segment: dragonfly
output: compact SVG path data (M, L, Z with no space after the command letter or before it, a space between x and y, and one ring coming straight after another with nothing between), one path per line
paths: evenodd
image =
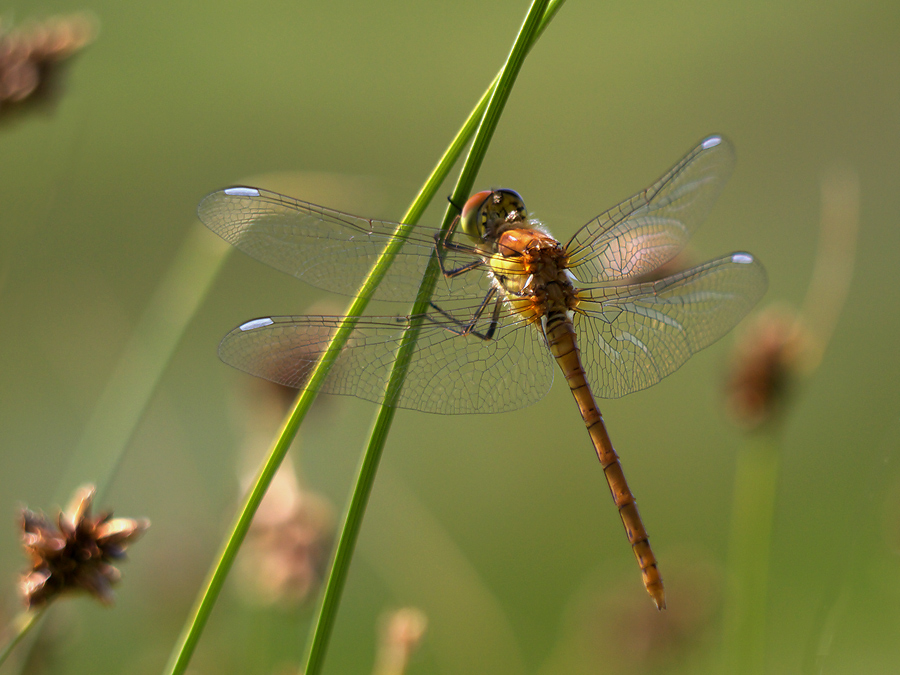
M665 592L657 560L595 398L616 398L649 387L678 369L690 356L724 336L760 300L767 286L765 270L753 255L740 251L654 279L655 273L679 254L710 210L734 166L734 148L724 137L714 135L703 140L652 185L586 223L564 245L552 237L542 223L530 216L519 193L509 189L485 190L470 197L448 231L419 226L411 231L374 298L409 303L415 298L429 261L436 255L442 272L426 313L413 316L361 316L320 390L324 393L352 395L381 404L386 398L399 407L440 414L500 413L531 405L543 397L552 384L556 360L578 406L641 571L644 586L659 610L665 608ZM399 223L358 217L254 187L236 186L210 193L198 206L199 219L215 233L259 261L328 291L354 295L383 249L398 236ZM247 321L226 335L219 346L220 359L242 370L287 386L301 388L344 318L332 316L272 316ZM414 326L420 330L406 378L399 391L386 391L393 362L404 334Z

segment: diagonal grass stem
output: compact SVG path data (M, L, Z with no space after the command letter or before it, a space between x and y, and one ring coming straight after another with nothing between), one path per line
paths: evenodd
M414 319L409 330L404 335L386 389L388 393L376 419L355 486L324 593L320 614L315 627L305 670L305 675L316 675L321 671L362 520L386 440L395 415L396 405L416 344L424 315L437 282L439 266L436 251L431 258L411 312ZM513 85L526 55L537 36L540 23L547 10L548 0L535 0L521 28L508 59L497 79L451 199L444 216L442 231L446 231L455 216L453 204L458 203L471 191L474 181Z
M171 675L184 673L262 498L282 461L317 393L377 287L412 228L417 222L456 162L472 135L476 137L454 194L454 202L462 192L470 189L516 75L527 52L562 5L565 0L541 0L533 5L506 65L476 106L434 169L404 216L395 236L375 264L349 309L345 320L335 334L296 402L258 475L212 568L172 654L164 672ZM361 468L326 589L309 654L307 673L315 673L321 668L353 550L380 456L393 416L391 401L387 401L377 420ZM401 363L392 371L391 382L403 381L418 331L409 331L398 356ZM437 278L437 263L433 258L413 310L423 311ZM449 208L444 222L446 228L453 219Z

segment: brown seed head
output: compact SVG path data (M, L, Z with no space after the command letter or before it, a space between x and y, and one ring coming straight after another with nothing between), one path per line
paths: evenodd
M643 274L631 277L629 283L651 283L686 270L690 268L695 262L696 257L693 249L688 247L683 250L677 255L661 265Z
M379 645L377 663L374 671L375 675L401 675L406 672L410 658L420 643L427 627L427 617L421 610L410 607L406 607L393 612L384 618Z
M21 509L22 542L30 564L30 570L21 576L20 591L29 608L37 607L50 601L61 593L78 590L86 591L105 604L111 604L113 597L111 586L120 580L120 571L111 563L124 559L126 548L150 526L147 519L112 518L111 511L92 517L91 507L95 492L93 485L79 488L68 510L59 513L55 523L42 514Z
M304 603L318 588L323 577L333 538L334 518L332 505L323 497L300 486L290 462L286 461L277 474L258 510L246 540L239 563L239 570L242 595L253 604L293 606Z
M792 383L803 367L803 357L809 350L810 338L798 316L783 308L769 308L759 314L750 321L739 337L733 352L731 369L727 385L727 395L732 414L739 423L748 428L755 428L777 416L784 404Z
M855 171L848 168L832 168L821 178L822 202L819 239L814 269L801 312L775 307L762 312L748 322L735 348L728 384L728 399L735 418L746 427L754 428L778 416L784 407L793 382L813 373L820 364L842 313L852 279L859 222L859 180Z
M611 593L605 583L601 596L592 598L588 595L582 610L577 616L590 652L606 672L636 673L663 672L691 659L702 648L714 623L714 618L719 605L720 571L703 556L691 551L681 551L668 556L670 610L661 613L626 584Z
M58 89L58 76L62 64L80 51L93 40L96 33L96 22L85 14L52 18L41 23L7 32L0 26L0 114L4 114L24 104L52 100Z

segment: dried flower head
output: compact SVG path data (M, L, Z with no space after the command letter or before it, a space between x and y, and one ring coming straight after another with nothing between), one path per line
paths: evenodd
M8 32L0 25L0 113L6 113L22 104L51 100L58 89L58 77L62 64L92 41L96 32L95 21L85 15L51 18L42 23Z
M794 381L812 374L820 364L843 309L852 279L859 222L859 181L855 171L847 168L833 168L824 174L821 183L822 202L819 239L814 270L801 311L777 307L765 310L748 322L735 347L728 382L728 401L736 419L747 428L754 428L775 417L785 406L787 392Z
M245 599L254 604L278 604L288 606L302 604L317 590L323 576L333 537L334 519L332 506L324 497L301 487L288 458L276 475L256 514L239 560L240 589Z
M689 245L675 256L666 262L642 274L634 276L629 279L629 283L651 283L686 270L697 264L695 252Z
M598 595L579 598L584 604L576 616L589 654L611 672L634 673L659 672L689 662L703 647L709 636L720 601L719 594L722 582L721 572L712 561L694 551L686 550L669 555L671 605L678 611L660 612L624 587L611 591L606 583Z
M251 604L293 606L306 602L318 589L324 574L334 536L334 508L326 498L301 484L291 458L287 456L272 481L257 511L238 561L238 589L244 599ZM260 457L269 445L272 433L282 421L297 395L297 390L267 381L254 379L241 384L241 399L234 418L243 424L244 437L240 483L247 489L256 473Z
M383 619L376 666L374 670L375 675L403 675L406 671L410 658L420 643L427 627L427 617L421 610L411 607L395 610Z
M740 333L732 357L733 362L727 386L728 400L732 414L739 423L748 428L754 428L769 420L777 417L792 383L802 371L804 358L809 351L811 340L800 319L793 313L783 308L774 307L759 313Z
M728 383L728 401L736 419L746 427L762 429L768 437L765 443L748 444L741 454L736 471L732 531L729 556L733 582L729 584L724 617L723 670L730 672L740 670L761 671L765 654L763 634L757 630L765 605L773 505L778 475L778 456L781 450L780 425L789 407L791 390L800 377L811 375L820 365L843 310L852 278L859 221L859 182L855 170L830 170L821 180L821 206L820 229L814 268L800 311L769 308L748 322L734 352Z
M112 518L111 511L92 517L91 508L96 489L92 486L84 486L77 491L68 509L59 513L55 523L42 514L22 509L21 522L23 533L23 545L30 560L31 569L21 577L20 590L27 605L31 608L47 603L62 593L77 590L86 591L105 604L111 604L113 597L111 586L119 580L120 573L113 563L125 558L125 549L149 527L149 521L145 519Z

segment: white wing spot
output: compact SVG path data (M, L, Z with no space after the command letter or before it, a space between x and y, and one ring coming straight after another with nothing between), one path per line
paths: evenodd
M274 324L274 321L270 318L262 318L249 321L239 326L240 331L248 331L267 326Z
M226 195L244 197L258 197L260 194L258 189L247 187L232 187L222 190Z
M751 264L754 260L752 255L745 253L737 253L732 256L732 262L742 264Z
M718 145L722 142L722 138L718 136L713 136L706 139L702 142L701 147L705 150L714 147Z

